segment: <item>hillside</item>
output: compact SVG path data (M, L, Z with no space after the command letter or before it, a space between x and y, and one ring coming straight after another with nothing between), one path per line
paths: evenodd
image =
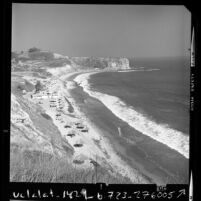
M83 72L88 70L107 69L115 70L121 68L128 68L129 62L124 58L103 58L69 57L58 54L40 50L32 47L29 51L17 53L12 51L11 103L11 114L10 161L10 180L17 182L71 182L78 183L85 182L89 183L94 182L117 183L130 183L131 181L127 172L123 170L125 167L117 167L116 161L118 156L114 154L108 144L107 140L102 138L86 120L86 118L80 112L70 95L70 90L75 87L74 81L67 81L65 78L73 73ZM138 183L138 176L134 176L134 182Z
M13 71L32 70L36 70L36 69L45 67L48 68L65 67L69 67L70 65L70 68L75 70L84 69L129 69L129 60L126 58L115 58L107 57L109 58L93 57L71 57L65 56L47 51L43 51L38 49L35 50L30 52L31 51L22 52L20 53L12 52L12 63Z
M76 183L87 182L91 183L96 181L110 183L126 183L130 181L118 174L116 176L112 175L103 167L99 166L97 175L93 166L86 168L82 168L78 167L83 164L83 156L75 155L75 147L72 146L54 123L52 117L46 113L46 112L40 105L28 100L23 92L27 93L31 93L35 90L34 85L20 78L13 75L12 79L11 102L11 116L10 159L10 180L14 182L65 182L69 183L71 182ZM98 178L94 179L96 174ZM70 111L71 114L73 111Z

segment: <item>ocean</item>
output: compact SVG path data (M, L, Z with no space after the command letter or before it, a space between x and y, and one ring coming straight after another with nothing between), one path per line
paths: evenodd
M105 106L118 120L111 116L107 118L106 109L104 114L99 111L98 114L93 113L93 118L97 117L99 121L108 121L103 124L99 123L102 127L106 128L115 123L115 131L121 141L129 142L133 142L132 148L130 147L129 151L133 150L137 154L140 149L147 156L161 168L170 177L178 177L175 182L187 182L188 178L189 139L189 123L190 119L189 112L190 88L190 67L188 59L178 58L168 58L164 59L156 59L130 60L131 71L107 72L103 72L92 74L86 74L80 75L75 79L83 88L86 93L97 100ZM95 108L90 106L91 112L88 112L89 116ZM136 142L137 142L139 150L135 149ZM140 156L137 161L141 161ZM175 162L175 159L180 161ZM171 183L174 181L170 179Z
M176 130L180 131L185 135L189 135L189 114L190 84L190 77L189 66L183 66L181 62L176 61L170 65L165 65L164 62L153 64L153 67L147 66L142 69L138 71L128 72L108 72L95 74L90 77L89 82L92 91L97 91L101 93L106 94L117 97L123 101L128 107L132 107L138 112L142 114L149 119L159 124L165 124L170 127Z

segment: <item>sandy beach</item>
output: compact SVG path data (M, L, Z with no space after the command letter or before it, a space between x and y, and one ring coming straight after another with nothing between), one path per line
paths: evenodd
M42 84L45 84L45 90L41 91L34 95L33 92L28 92L23 96L36 104L38 104L44 109L45 113L51 117L53 122L57 127L61 134L68 142L74 149L74 153L72 157L69 162L77 161L76 168L79 169L89 169L95 168L96 165L100 165L101 167L105 168L109 171L111 175L115 175L119 174L130 179L132 183L149 183L151 182L136 169L132 167L120 157L118 152L116 152L109 138L105 136L101 129L97 128L94 122L89 119L86 114L82 112L74 97L72 95L73 90L77 90L77 84L73 81L74 77L82 73L88 73L82 71L80 72L73 72L65 74L53 76L53 77L46 80L40 80ZM31 82L31 77L24 76L24 78ZM35 81L39 80L37 77Z
M102 167L106 169L114 176L118 174L128 178L133 183L156 183L162 185L168 182L177 183L185 173L182 169L186 162L178 153L165 147L160 143L146 136L135 130L126 123L119 119L97 99L90 96L83 89L75 80L78 75L88 76L102 71L89 70L87 71L57 71L53 69L51 72L53 76L46 79L28 76L23 76L27 81L35 83L39 80L45 87L43 90L36 93L32 92L28 92L23 96L43 108L46 114L50 116L54 125L56 126L61 134L74 149L73 158L66 159L78 169L93 169L100 165ZM170 158L163 159L164 155L160 150L165 151ZM170 157L177 157L179 162L173 162ZM176 175L173 171L178 168L181 175ZM132 140L130 137L127 136L132 136Z
M128 165L134 169L138 169L141 173L147 177L151 183L155 183L162 184L169 182L170 183L176 183L183 178L187 178L186 175L186 170L182 167L186 167L188 162L183 156L176 151L166 146L147 136L143 135L139 132L120 120L97 99L90 96L84 92L82 86L78 86L71 91L71 95L76 101L76 105L78 105L82 113L86 114L88 119L95 124L101 134L107 137L111 143L115 151ZM119 127L121 127L123 138L119 133ZM77 75L71 77L71 81L72 80L76 79ZM173 162L172 157L179 159ZM85 75L94 74L94 72L90 73L86 73ZM166 155L163 155L165 151Z

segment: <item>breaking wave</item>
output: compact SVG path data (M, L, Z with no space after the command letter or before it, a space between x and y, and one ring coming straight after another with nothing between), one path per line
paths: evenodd
M88 82L90 75L95 73L85 73L87 74L82 74L77 76L74 80L76 82L82 87L83 87L83 90L91 96L99 100L114 114L119 118L128 123L129 125L143 134L150 137L159 142L164 144L169 147L175 150L184 156L184 157L189 158L189 136L188 136L181 132L171 128L167 125L161 124L159 124L148 118L144 115L135 110L135 108L131 106L129 106L119 98L117 97L101 93L96 91L92 91Z

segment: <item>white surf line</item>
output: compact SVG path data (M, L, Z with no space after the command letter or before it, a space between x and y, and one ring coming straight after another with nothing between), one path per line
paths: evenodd
M112 167L114 172L119 173L123 176L130 178L132 182L137 183L149 183L139 171L130 167L126 162L121 159L113 149L111 144L109 140L102 135L101 136L100 132L87 118L80 110L77 106L73 98L71 96L71 102L77 114L76 116L80 119L82 120L83 124L87 125L89 129L88 137L87 139L85 135L83 140L84 140L86 144L85 148L87 145L89 149L83 150L82 154L84 154L90 158L96 159L94 157L98 156L101 166L106 167L107 167L107 163ZM97 147L93 140L99 140L100 142L101 148ZM104 154L106 150L107 154L107 155ZM109 159L108 160L107 156L108 155L109 155ZM63 77L67 78L69 76Z
M139 171L130 167L127 163L120 158L113 149L112 146L108 140L100 134L99 133L99 132L88 120L80 111L73 99L71 98L71 102L76 112L76 117L84 124L88 126L89 130L88 137L80 135L78 131L74 131L78 134L77 138L71 139L72 138L67 139L67 140L72 147L76 142L76 140L83 140L83 141L86 146L80 147L82 148L75 149L74 156L75 159L83 154L89 158L94 160L97 155L99 159L98 161L104 168L108 169L109 164L112 168L114 172L110 172L115 176L116 173L122 174L120 175L130 178L133 183L149 183ZM66 130L64 131L63 125L57 121L55 117L56 111L57 110L51 109L48 106L48 99L44 99L43 102L42 106L45 110L47 114L51 116L53 120L53 122L57 127L61 133L61 135L65 137ZM62 86L64 85L61 85L58 89L57 85L61 82L61 80L55 81L55 79L51 82L50 80L49 87L52 89L49 91L53 91L57 88L60 95L59 91L63 93ZM94 143L93 139L99 139L100 141L101 148L97 147L98 146ZM79 166L81 168L90 168L88 162L85 166L84 164L83 167ZM107 155L109 155L109 160L107 157L105 153L105 151L107 151ZM72 121L66 117L66 121Z
M83 90L91 96L99 100L111 111L118 117L143 134L152 138L175 150L184 156L184 157L189 158L189 136L184 135L182 132L173 129L166 126L167 125L160 124L156 124L158 123L152 121L140 113L136 111L133 107L129 107L122 101L118 98L110 95L100 93L96 91L91 91L88 81L89 77L93 74L97 73L98 72L95 72L91 73L87 73L79 75L74 79L79 85L83 87Z

